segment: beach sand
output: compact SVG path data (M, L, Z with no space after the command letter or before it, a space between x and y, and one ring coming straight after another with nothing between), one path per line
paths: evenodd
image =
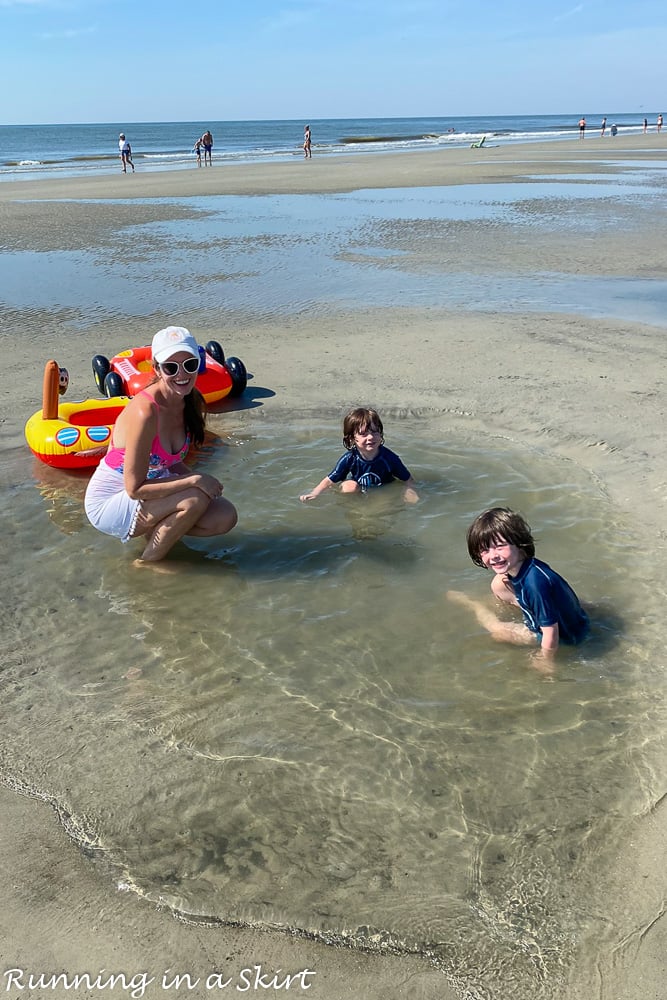
M667 352L664 326L573 312L508 312L431 308L369 308L351 314L333 309L328 316L281 316L279 338L272 319L234 314L221 317L221 326L233 329L234 351L275 395L263 399L262 412L331 415L332 423L349 403L371 398L383 413L404 411L480 437L533 448L571 461L588 473L635 525L649 559L656 562L664 551L667 463L662 382ZM156 977L143 996L208 996L201 983L195 990L165 990L160 980L165 969L204 978L216 969L315 970L307 992L294 984L290 991L326 1000L342 998L446 998L466 995L421 957L366 954L257 928L187 926L130 893L120 893L106 872L71 844L49 805L0 787L2 864L2 970L142 973ZM667 137L621 137L438 152L312 159L308 162L0 184L0 230L5 250L83 249L104 244L109 234L142 219L172 218L185 209L147 200L232 194L317 193L424 186L503 183L559 176L613 175L665 163ZM539 246L502 226L470 225L455 254L407 223L403 240L410 254L404 265L418 272L438 266L468 273L553 271L581 276L664 280L667 270L663 235L666 202L631 200L617 212L616 224L596 229L595 207L580 230L541 232ZM618 863L602 890L620 929L596 968L590 969L585 952L571 974L567 1000L658 1000L667 997L665 966L667 951L665 852L667 807L657 792L653 810L633 821L631 840L618 845ZM88 358L72 359L66 317L34 315L31 330L20 310L0 310L0 329L5 347L5 373L0 390L2 447L21 447L24 421L36 407L32 390L19 375L27 367L41 370L46 354L67 358L71 373L87 379ZM0 988L13 997L117 996L121 991L24 991L4 978ZM360 330L374 365L350 365L345 380L336 379L336 358L357 356ZM110 349L128 346L125 331L97 322L96 340L108 335ZM99 205L92 214L84 200L138 199L135 205ZM664 746L653 757L661 759L654 787L664 789ZM149 337L153 316L132 324ZM492 1000L505 1000L512 994L499 989Z

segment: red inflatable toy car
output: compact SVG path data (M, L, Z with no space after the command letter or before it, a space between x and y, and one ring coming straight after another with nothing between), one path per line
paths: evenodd
M124 396L134 396L154 379L151 346L125 349L110 360L101 355L96 355L92 362L93 373L98 390L107 397ZM217 341L209 341L204 348L200 346L200 366L196 384L207 403L214 403L228 396L237 397L244 393L247 383L247 371L242 361L235 357L225 358L223 349Z

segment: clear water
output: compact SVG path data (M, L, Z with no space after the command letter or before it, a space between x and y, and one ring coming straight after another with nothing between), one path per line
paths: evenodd
M454 228L457 224L506 226L538 240L539 233L558 232L597 239L605 231L618 233L618 212L632 203L650 213L651 202L662 196L655 172L654 185L614 181L606 184L565 182L520 183L374 191L324 196L271 196L186 199L151 203L174 217L128 226L115 216L127 203L78 203L85 216L77 225L102 226L103 242L94 249L69 249L69 236L59 232L57 248L50 247L48 228L40 238L47 246L8 248L2 254L3 279L0 304L13 309L70 309L88 318L116 317L119 301L130 316L150 316L158 306L171 315L220 308L271 317L304 312L326 315L331 309L382 306L435 307L493 312L556 312L631 320L664 327L667 284L661 277L640 278L549 272L500 272L467 262L466 245ZM428 255L428 247L436 240L444 240L442 254ZM599 210L591 214L587 205L596 202Z
M577 467L540 454L483 447L429 418L404 418L383 412L388 438L418 480L421 502L409 507L391 486L365 497L326 496L302 506L297 495L331 469L341 450L332 422L263 422L249 414L217 415L201 465L222 478L241 515L239 526L229 537L178 547L166 576L130 567L135 551L88 528L80 504L86 480L38 466L28 478L24 451L9 452L0 475L5 500L0 530L14 541L6 551L3 728L0 744L2 777L53 801L71 835L113 872L117 883L187 915L304 929L325 939L379 948L383 942L432 956L443 970L465 981L471 996L488 996L499 984L524 999L551 996L570 965L577 944L595 917L594 888L613 851L622 821L646 808L653 795L650 747L661 724L662 658L659 607L631 530ZM453 587L485 600L490 579L466 557L464 534L471 517L493 502L522 509L534 527L539 555L562 572L592 609L595 637L578 650L564 650L552 681L533 670L529 651L496 645L444 593Z

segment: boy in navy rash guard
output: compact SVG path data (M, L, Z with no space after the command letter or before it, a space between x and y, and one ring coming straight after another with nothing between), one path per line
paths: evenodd
M548 565L535 557L535 547L530 527L522 516L506 508L492 508L479 515L467 530L468 553L475 564L491 570L495 573L491 586L493 594L502 601L519 607L523 615L523 624L502 621L482 604L457 591L448 591L447 598L473 610L479 623L497 640L518 644L540 644L540 654L547 659L551 658L560 644L576 645L588 637L589 620L575 593L566 581Z
M397 478L405 484L404 499L412 504L418 500L411 474L396 454L384 446L383 424L376 410L356 407L345 416L343 426L343 443L347 451L339 460L332 472L311 491L300 496L302 502L312 500L334 484L341 483L341 491L346 493L363 491L389 483Z

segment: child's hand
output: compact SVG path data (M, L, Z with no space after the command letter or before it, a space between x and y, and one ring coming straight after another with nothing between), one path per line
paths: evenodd
M313 490L300 496L299 498L301 502L306 502L312 500L333 485L331 480L326 476Z
M411 487L407 487L404 492L403 498L406 503L413 504L419 502L419 496L415 490Z
M556 672L556 666L553 655L545 655L545 651L539 649L534 651L530 655L530 662L533 669L544 677L553 679Z

